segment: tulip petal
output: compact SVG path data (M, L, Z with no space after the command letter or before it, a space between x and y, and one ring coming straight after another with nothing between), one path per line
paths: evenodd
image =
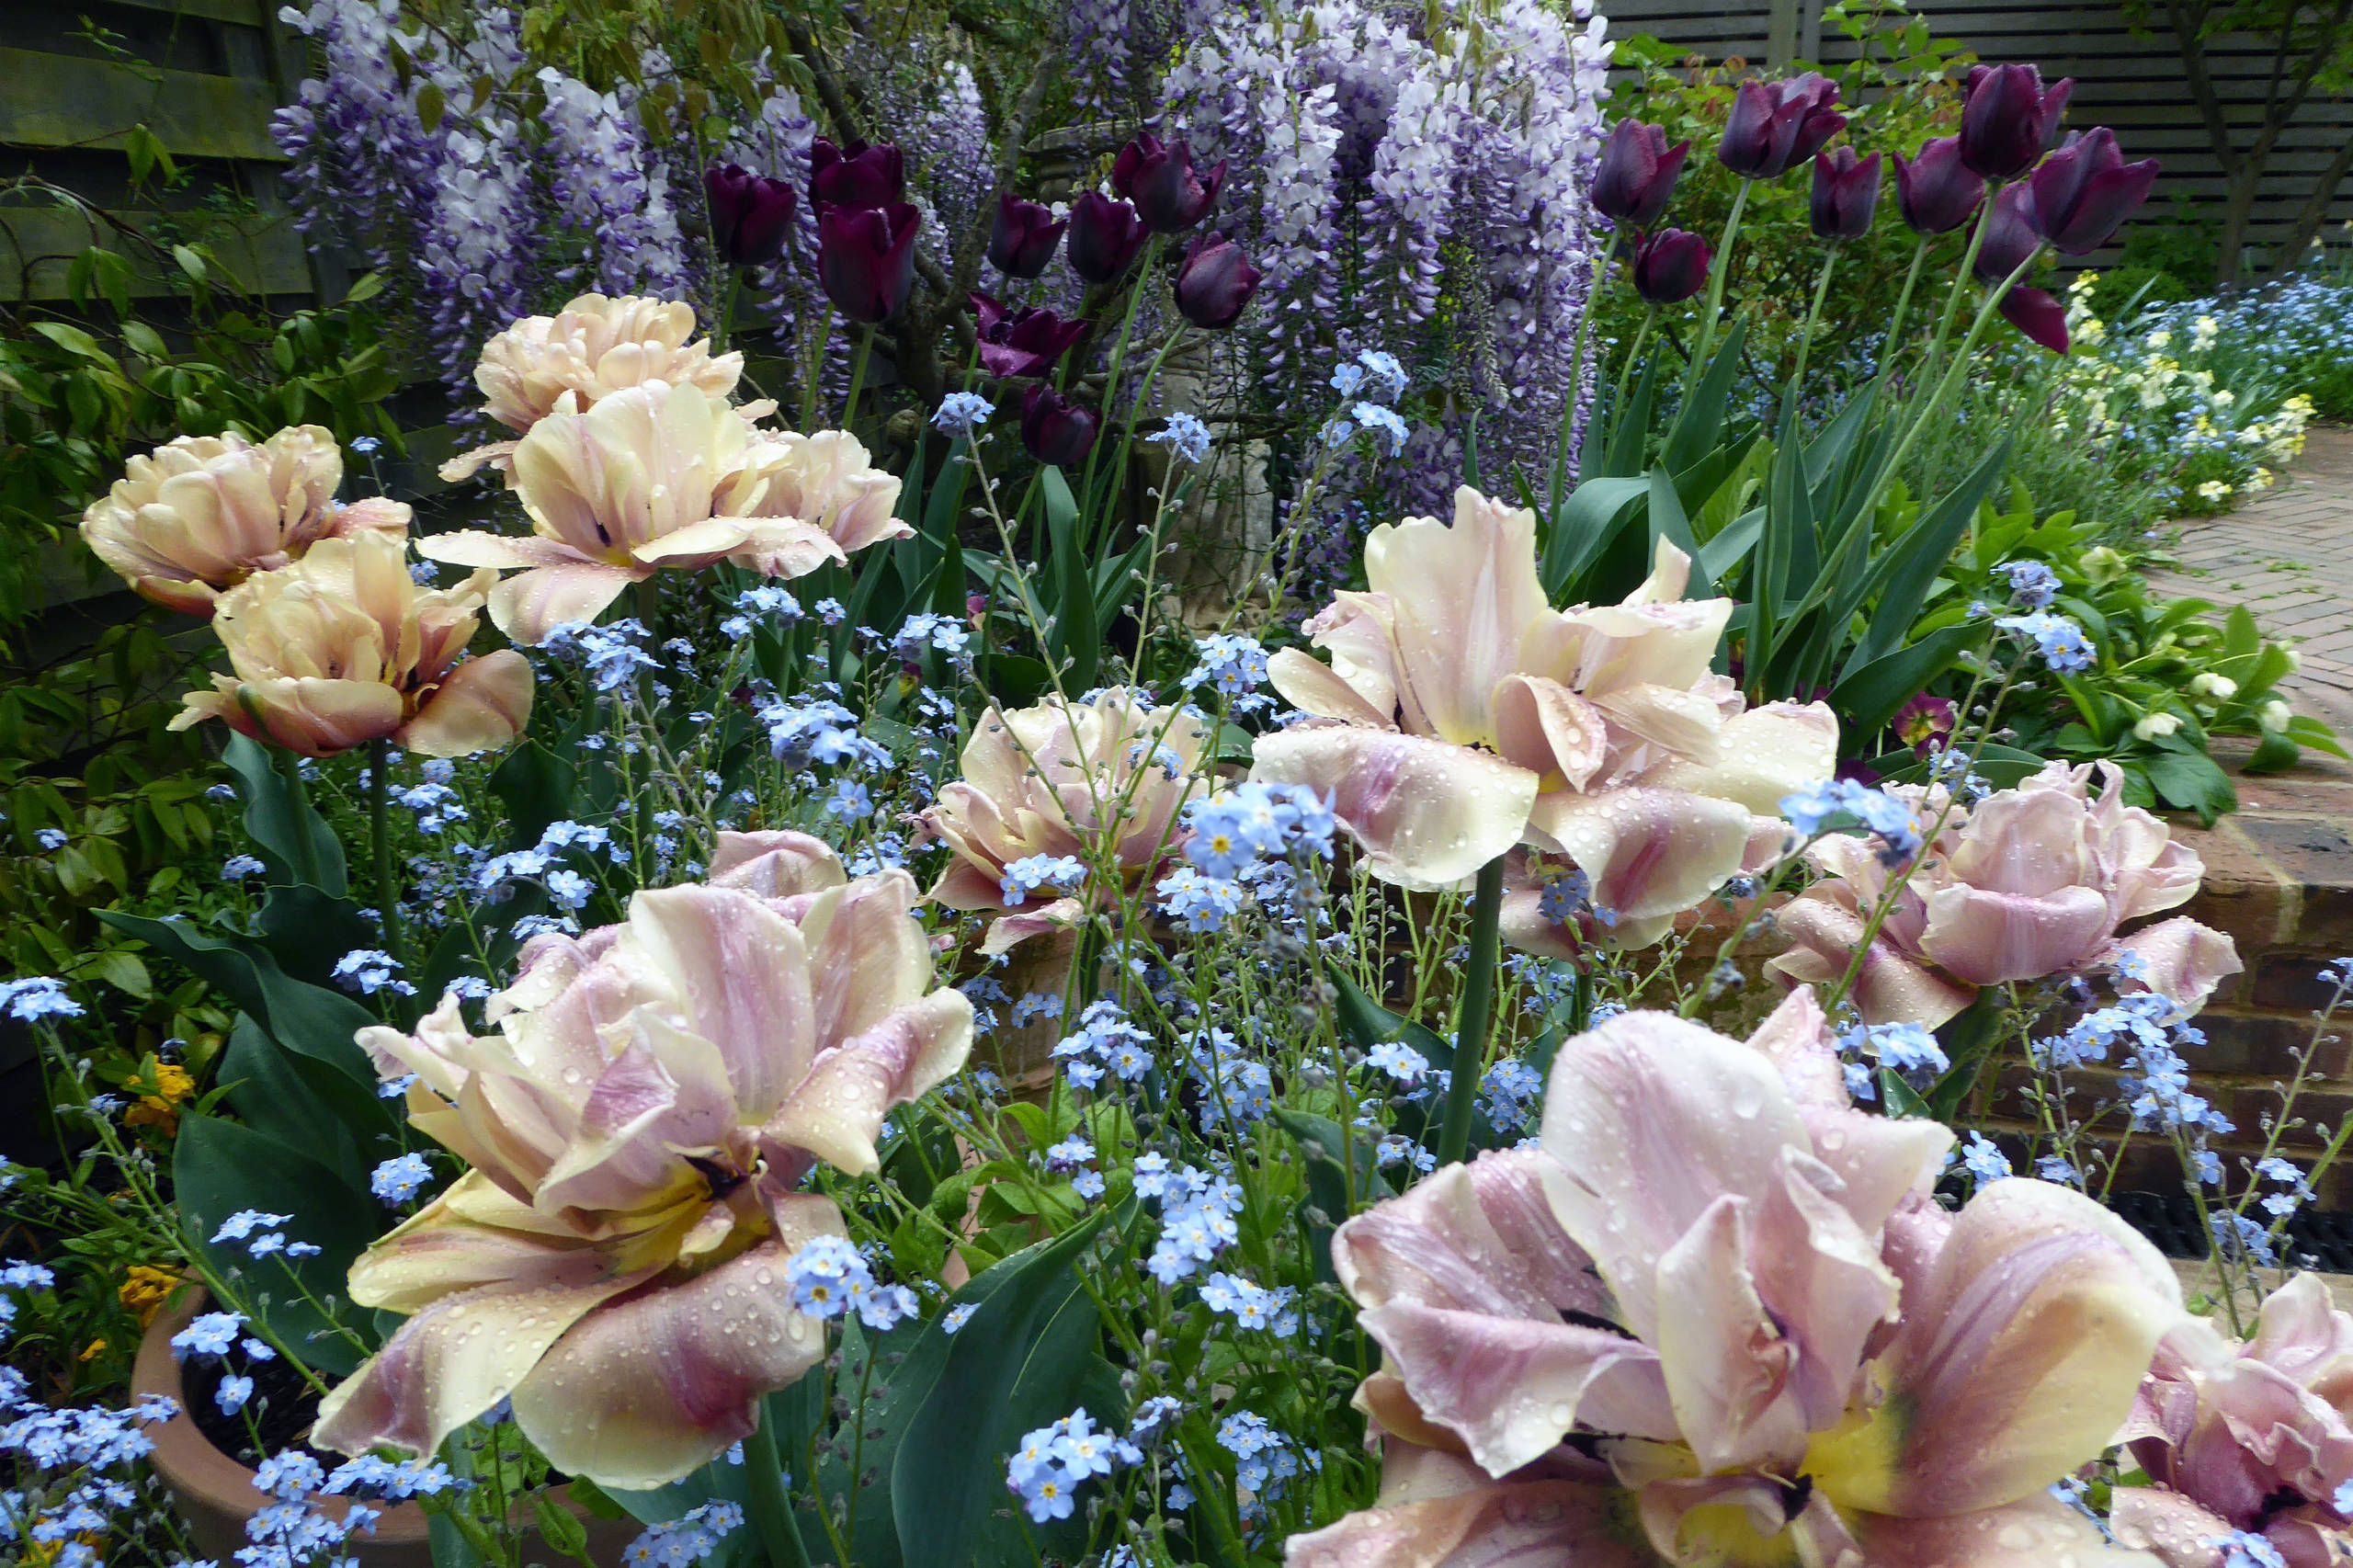
M1976 988L1960 985L1910 960L1882 938L1874 938L1848 995L1865 1023L1905 1022L1934 1029L1974 1002ZM1768 962L1767 968L1794 983L1830 985L1843 978L1863 930L1863 919L1851 909L1811 892L1783 905L1775 915L1777 927L1798 945Z
M534 535L516 537L474 528L425 536L415 542L418 555L444 563L471 567L521 568L573 564L585 559L569 546Z
M528 725L534 690L534 676L528 660L512 649L503 649L468 660L452 670L418 711L394 736L401 745L429 757L467 756L509 744Z
M2223 1568L2225 1539L2234 1531L2230 1521L2181 1494L2158 1486L2134 1487L2118 1486L2111 1493L2110 1527L2120 1546L2147 1551L2168 1568Z
M1657 1265L1661 1252L1692 1227L1718 1196L1763 1193L1776 1178L1784 1148L1808 1151L1807 1130L1772 1063L1758 1052L1680 1018L1646 1012L1616 1017L1562 1045L1550 1075L1540 1145L1566 1168L1569 1179L1554 1195L1554 1210L1567 1233L1595 1259L1617 1302L1619 1321L1647 1340L1657 1324Z
M1590 881L1591 903L1622 919L1649 920L1691 909L1741 869L1750 834L1749 812L1733 802L1666 790L1634 787L1589 795L1560 790L1539 797L1528 820L1529 831L1574 858Z
M972 1005L958 991L942 988L892 1012L859 1034L819 1056L809 1074L761 1130L762 1142L806 1150L837 1168L856 1174L876 1170L880 1160L873 1142L890 1108L918 1096L955 1074L969 1054L973 1027Z
M1536 775L1483 752L1425 737L1349 726L1314 725L1263 735L1256 741L1252 778L1264 781L1307 785L1332 797L1335 813L1368 852L1370 869L1379 880L1422 892L1453 887L1519 842L1537 792Z
M1527 629L1550 611L1536 570L1534 513L1503 505L1467 486L1458 488L1452 525L1425 517L1374 527L1365 540L1364 558L1369 587L1390 604L1403 674L1427 716L1427 731L1441 739L1464 745L1494 743L1491 698L1498 680L1516 668Z
M491 443L457 455L444 461L437 472L444 483L456 484L470 479L483 467L494 465L503 471L510 469L517 442L510 440Z
M1577 1568L1656 1568L1658 1560L1638 1535L1630 1539L1619 1516L1612 1488L1586 1480L1532 1477L1498 1483L1455 1456L1392 1442L1385 1447L1381 1496L1373 1508L1358 1511L1323 1529L1292 1537L1286 1544L1286 1568L1534 1568L1574 1563Z
M2096 888L2066 885L2042 895L1991 892L1959 881L1927 889L1924 900L1927 919L1919 942L1921 952L1959 981L1974 986L2045 977L2086 963L2104 944L2115 922L2107 899Z
M706 879L712 886L740 889L771 900L820 891L845 883L847 877L835 850L822 839L792 830L735 831L722 829L717 833Z
M2142 985L2178 1004L2186 1015L2200 1012L2216 986L2223 979L2244 971L2232 938L2186 916L2177 916L2109 941L2093 961L2114 966L2129 953L2138 960L2137 971Z
M2169 1568L2165 1560L2151 1553L2108 1545L2096 1523L2053 1498L2029 1497L2009 1506L1949 1517L1900 1518L1866 1515L1857 1519L1856 1533L1864 1561L1873 1568L2053 1568L2053 1564L2072 1564L2075 1568Z
M2126 1419L2157 1342L2184 1317L2177 1278L2160 1254L2120 1219L2080 1193L2023 1177L1984 1187L1961 1212L1917 1300L1906 1292L1904 1324L1879 1364L1890 1397L1868 1420L1817 1439L1808 1467L1848 1506L1912 1517L1941 1517L2006 1506L2030 1497L2101 1450Z
M688 1280L648 1286L585 1315L543 1357L513 1392L515 1418L554 1467L615 1487L644 1490L679 1480L753 1432L761 1396L791 1383L824 1356L824 1324L793 1310L782 1267L801 1245L819 1234L842 1234L840 1217L830 1199L805 1195L792 1199L778 1237Z
M727 557L731 562L772 578L790 579L805 575L829 562L847 562L845 547L815 524L790 518L717 519L742 524L745 531L745 544ZM914 530L903 528L902 532L874 537L904 537Z
M932 957L921 926L909 915L922 898L910 874L891 869L819 894L795 914L800 932L807 943L813 991L814 1037L821 1050L875 1027L910 998L925 993L932 973Z
M994 958L1031 938L1064 931L1081 923L1086 917L1086 905L1080 899L1065 897L1039 906L1005 914L990 923L982 946L983 956Z
M1297 709L1317 716L1380 729L1393 728L1393 713L1378 709L1330 666L1299 648L1284 648L1268 656L1268 677L1275 689Z
M423 1209L373 1244L352 1264L347 1287L355 1304L412 1315L444 1299L494 1284L591 1278L609 1270L578 1234L503 1191L481 1171L470 1170Z
M1707 1473L1756 1468L1785 1472L1804 1453L1807 1413L1790 1391L1799 1348L1779 1325L1760 1295L1750 1266L1749 1200L1728 1194L1717 1197L1692 1225L1661 1252L1656 1267L1656 1322L1653 1335L1679 1430Z
M1506 759L1539 775L1541 788L1582 790L1608 756L1608 734L1602 711L1557 681L1514 673L1498 683L1494 698L1499 750Z
M744 545L751 528L748 520L710 517L689 522L635 546L630 552L639 563L692 570L711 563Z
M763 1122L808 1074L819 1035L807 933L749 892L710 886L684 885L639 893L631 901L627 939L680 989L681 1012L688 1028L715 1049L744 1124Z
M503 580L493 592L488 605L494 622L515 642L527 645L538 645L559 625L592 621L631 585L651 574L652 569L632 570L607 564L574 561L566 564L539 567Z
M1673 757L1641 773L1639 783L1733 801L1760 815L1778 816L1779 801L1788 794L1831 778L1836 769L1838 737L1837 721L1826 704L1777 702L1746 710L1725 722L1717 736L1716 758L1710 764Z

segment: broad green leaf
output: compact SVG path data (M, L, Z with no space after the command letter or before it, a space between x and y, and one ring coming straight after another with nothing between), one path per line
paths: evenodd
M378 1077L353 1039L358 1029L375 1025L380 1019L350 998L286 976L266 947L249 937L205 933L181 921L161 921L112 910L98 910L97 917L114 928L139 938L201 976L237 1006L260 1018L278 1043L323 1062L371 1090Z
M240 791L244 803L244 824L266 865L269 883L287 884L307 881L332 896L340 897L348 892L343 847L332 828L306 800L298 803L269 749L242 733L233 733L225 745L223 761L240 778ZM312 870L305 875L304 846L307 839Z

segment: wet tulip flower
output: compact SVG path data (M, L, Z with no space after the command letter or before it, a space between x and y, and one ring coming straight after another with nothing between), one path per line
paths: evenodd
M810 193L813 206L821 215L827 208L888 208L902 202L904 195L904 156L895 144L872 145L855 140L843 148L821 137L813 142L810 155L811 168Z
M912 204L901 203L886 208L854 210L837 207L823 210L820 219L819 272L827 297L852 321L873 325L888 320L904 308L913 289L914 246L920 225L919 212Z
M2104 126L2085 133L2074 134L2034 170L2029 181L2035 217L2043 236L2057 249L2074 255L2086 254L2107 243L2122 222L2144 203L2160 165L2154 158L2126 165L2112 131Z
M1814 174L1811 199L1811 223L1813 233L1823 239L1851 239L1862 237L1870 228L1881 189L1881 155L1875 153L1859 160L1851 148L1842 147L1831 153L1816 153L1813 163Z
M1069 467L1084 460L1095 444L1100 422L1097 414L1040 382L1030 389L1024 403L1019 432L1025 449L1040 462L1058 467Z
M1051 374L1061 355L1088 329L1086 321L1063 321L1051 311L1031 308L1011 311L991 296L976 291L969 296L975 312L979 358L989 374L1000 377L1041 377Z
M1669 228L1644 236L1637 250L1631 277L1639 295L1651 305L1677 304L1696 295L1705 284L1711 261L1711 246L1699 236L1688 231Z
M1195 172L1190 143L1181 140L1167 145L1147 131L1128 143L1117 156L1110 178L1114 190L1132 202L1149 228L1164 233L1182 233L1194 227L1206 218L1214 205L1228 165L1223 159L1203 176Z
M1630 119L1619 121L1605 142L1592 187L1591 200L1596 209L1623 227L1649 228L1662 216L1672 195L1691 142L1687 139L1669 149L1663 129Z
M714 244L720 256L731 266L754 267L775 261L781 255L797 211L798 196L789 182L753 175L733 163L710 167L703 175Z
M1073 205L1070 217L1067 254L1072 269L1087 283L1110 283L1123 275L1141 251L1150 231L1131 202L1108 198L1094 190L1083 193Z
M1963 164L1958 137L1934 138L1924 144L1915 158L1907 162L1901 154L1894 154L1898 207L1905 223L1921 235L1939 235L1959 228L1976 213L1984 195L1984 179Z
M1179 313L1195 325L1213 331L1232 326L1261 282L1262 272L1250 263L1241 247L1213 231L1194 245L1179 270L1174 291Z
M1009 192L1001 195L986 253L991 264L1008 276L1032 279L1042 273L1067 226L1067 221L1056 221L1048 207L1020 199Z
M2059 122L2073 89L2073 78L2063 79L2045 90L2037 65L2027 63L1972 67L1969 74L1958 142L1961 160L1972 171L1989 179L2010 179L2030 168L2055 139Z
M1795 164L1812 157L1847 122L1836 109L1840 89L1819 74L1808 72L1791 80L1770 83L1745 81L1738 90L1718 152L1719 160L1735 174L1749 179L1775 179Z

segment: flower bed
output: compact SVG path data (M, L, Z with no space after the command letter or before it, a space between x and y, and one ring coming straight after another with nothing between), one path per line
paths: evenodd
M431 258L400 301L499 429L447 465L473 515L447 528L381 495L341 503L343 452L326 430L185 437L138 459L83 523L97 556L158 606L208 613L222 657L170 722L220 744L199 783L226 865L96 911L138 965L70 963L0 988L38 1052L53 1149L0 1189L32 1252L1 1272L5 1562L469 1562L1233 1564L2303 1562L2353 1551L2353 1441L2333 1358L2352 1332L2288 1238L2353 1122L2312 1150L2305 1072L2267 1109L2260 1152L2189 1084L2200 1007L2241 964L2229 938L2183 914L2205 869L2147 804L2210 785L2207 733L2260 732L2269 767L2334 737L2265 718L2282 657L2246 625L2123 597L2093 535L1996 497L2006 438L1952 472L1927 458L1972 376L2045 377L1988 344L2065 345L2068 307L2028 280L2050 253L2096 249L2137 208L2152 173L2100 130L2052 145L2068 91L2021 64L1972 72L1951 128L1895 164L1913 267L1880 364L1815 407L1803 357L1750 418L1740 214L1810 168L1817 315L1841 254L1875 222L1885 146L1854 147L1839 85L1816 74L1732 87L1711 154L1734 191L1717 239L1665 225L1689 148L1631 119L1592 145L1600 31L1506 5L1483 30L1223 20L1171 78L1200 139L1136 135L1064 212L1028 199L1010 157L955 190L958 93L910 146L821 139L759 74L760 127L692 179L708 226L664 293L569 293L517 313L557 249L481 250L541 198L503 166L467 210L355 204L370 244ZM337 157L438 199L471 178L452 89L485 73L464 123L513 108L506 33L418 37L419 73L372 72L388 13L321 5L305 20L336 64L296 120L315 193ZM1440 145L1482 206L1542 175L1557 227L1439 243L1409 318L1381 344L1321 335L1319 271L1281 212L1310 184L1364 221L1421 209L1397 160ZM550 66L539 120L492 124L595 235L601 278L666 245L661 81L609 101ZM1165 557L1246 450L1281 477L1283 522L1214 627L1179 619ZM2213 1253L2199 1300L2112 1206L2130 1141L2164 1146ZM1334 161L1311 182L1222 90L1298 85ZM189 1400L233 1507L205 1512L177 1460L146 1463ZM1541 395L1449 380L1488 319L1528 325L1504 367ZM1631 293L1645 329L1606 355L1585 320L1593 289ZM1198 409L1161 407L1179 351L1216 367ZM833 50L787 30L779 47L833 86ZM1370 81L1333 50L1392 45L1394 77ZM1510 91L1520 116L1448 97L1458 76ZM1392 505L1449 466L1437 516Z

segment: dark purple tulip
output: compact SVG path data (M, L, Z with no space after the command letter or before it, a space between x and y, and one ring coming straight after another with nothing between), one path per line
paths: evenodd
M1812 157L1847 122L1836 109L1840 89L1821 74L1810 72L1790 80L1769 83L1745 80L1739 87L1718 151L1719 160L1734 173L1751 180L1776 178L1795 164Z
M1654 305L1676 304L1695 296L1707 283L1712 252L1704 239L1690 232L1670 228L1644 235L1637 250L1632 271L1633 283L1642 299Z
M755 176L734 164L707 168L704 179L714 244L720 256L733 267L762 266L779 257L797 210L798 194L789 182Z
M1030 308L1010 311L995 299L976 291L968 296L975 311L979 358L984 369L997 377L1042 377L1050 374L1061 355L1088 329L1086 320L1064 322L1051 311Z
M2073 134L2036 167L2029 182L2040 231L2054 247L2073 255L2089 253L2106 243L2127 218L2145 202L2160 165L2154 159L2125 165L2112 131L2101 126L2086 133Z
M1922 235L1939 235L1960 227L1976 213L1984 195L1984 180L1962 164L1957 136L1927 141L1915 159L1908 162L1899 153L1894 156L1899 210L1906 224Z
M1178 271L1174 291L1178 311L1188 321L1199 327L1214 330L1233 325L1261 281L1261 271L1251 264L1239 245L1226 240L1214 230L1195 244Z
M1067 223L1054 219L1049 208L1006 192L1001 195L986 253L989 262L1008 276L1030 279L1040 276L1051 259Z
M1099 421L1096 412L1068 399L1041 381L1029 390L1024 403L1019 432L1025 448L1038 461L1058 467L1070 467L1084 460L1097 440Z
M2065 355L2070 343L2064 306L2047 290L2019 286L2009 290L1997 308L2000 314L2025 335L2055 354Z
M1603 147L1591 191L1592 205L1620 225L1647 229L1661 218L1672 195L1691 142L1688 139L1668 149L1663 129L1630 119L1618 121Z
M826 208L879 209L899 205L904 195L904 157L895 144L872 145L854 140L845 148L819 137L812 145L810 192L813 207L822 214Z
M2029 169L2056 138L2059 123L2073 89L2071 77L2044 89L2038 66L2027 63L1972 67L1968 75L1959 140L1961 160L1969 169L1989 179L2009 179Z
M870 325L895 316L905 304L913 286L915 242L921 222L915 207L901 202L886 209L829 208L822 210L819 222L819 270L827 298L851 320Z
M1111 199L1091 190L1082 193L1072 206L1066 255L1073 270L1087 282L1100 284L1113 282L1128 270L1143 246L1150 232L1131 203Z
M2030 186L2022 183L2005 187L1997 197L1974 260L1973 273L1981 283L1998 286L2040 249L2043 243Z
M1126 144L1117 156L1111 175L1113 190L1132 201L1147 226L1161 233L1181 233L1199 225L1213 207L1228 165L1222 160L1204 176L1196 176L1189 142L1181 140L1167 145L1147 131Z
M1815 153L1811 200L1811 222L1813 234L1823 239L1854 239L1866 234L1871 226L1881 188L1881 155L1876 153L1859 160L1850 147L1841 147L1834 152Z

